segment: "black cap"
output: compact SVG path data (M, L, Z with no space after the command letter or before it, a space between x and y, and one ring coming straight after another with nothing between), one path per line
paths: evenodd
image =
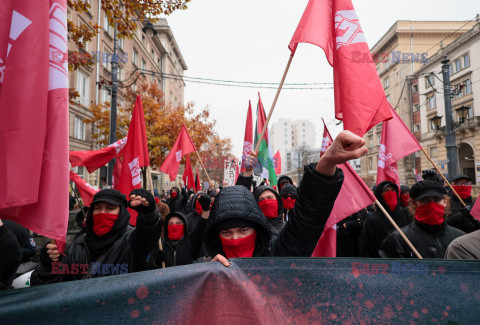
M472 182L472 179L469 177L465 175L461 175L463 174L459 175L458 175L452 178L450 182L454 182L461 179L466 179L471 182Z
M94 195L93 200L91 206L92 206L96 203L101 202L105 202L118 206L123 206L127 207L127 200L126 196L119 191L118 190L110 189L102 189Z
M437 182L429 180L425 180L417 183L413 185L410 191L410 197L415 200L418 200L423 198L432 196L435 197L442 198L448 193L443 186Z

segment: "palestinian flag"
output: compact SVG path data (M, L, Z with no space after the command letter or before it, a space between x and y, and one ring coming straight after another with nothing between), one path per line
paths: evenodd
M273 186L277 184L277 176L276 176L272 150L268 144L268 126L265 134L259 146L258 159L259 165L258 163L254 170L255 175L262 175L262 178L268 178L270 182L270 186ZM259 99L257 107L257 114L255 144L255 148L259 138L264 126L266 122L266 117L263 105L259 93Z

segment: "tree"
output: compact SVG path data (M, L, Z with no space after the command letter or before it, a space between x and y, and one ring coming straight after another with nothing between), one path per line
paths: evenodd
M165 102L163 94L158 84L140 81L136 91L127 88L124 96L126 104L118 106L117 115L117 140L127 135L134 106L138 93L142 96L150 159L150 164L157 167L161 165L175 142L180 132L182 125L185 124L195 146L199 150L205 146L206 152L203 156L217 153L211 150L213 142L218 143L223 152L231 150L231 142L230 138L222 139L214 133L215 120L210 118L209 108L204 108L199 112L195 112L193 103L177 107ZM102 146L107 146L110 129L110 102L99 105L92 104L89 108L93 115L92 119L85 119L86 123L95 123L98 133L91 135L93 139ZM190 158L193 166L198 162L197 156L193 153Z

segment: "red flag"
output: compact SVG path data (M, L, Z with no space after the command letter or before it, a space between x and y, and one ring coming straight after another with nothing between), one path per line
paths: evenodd
M348 162L338 166L344 172L344 181L331 213L327 221L323 232L311 257L336 257L336 224L352 214L361 210L373 203L376 199L370 190L367 186L354 170ZM332 142L332 139L325 124L324 125L324 132L322 142L321 156L325 151Z
M112 188L118 190L121 176L122 167L123 163L123 159L121 157L117 157L116 159L115 157L115 163L114 167L113 172Z
M470 213L475 219L480 221L480 199L477 198L477 199L474 204L470 212Z
M245 172L245 160L249 153L250 154L253 150L253 127L252 112L251 101L249 101L249 105L247 113L246 125L245 130L244 141L242 159L241 168L240 172Z
M160 168L161 171L169 175L171 183L173 182L177 176L178 170L182 156L196 151L195 147L184 124L182 127L180 134L161 167Z
M93 200L93 196L99 191L99 189L93 186L84 180L77 174L74 172L70 170L70 180L75 183L75 184L85 206L90 206Z
M195 181L195 183L196 187L195 185L196 192L201 191L201 185L199 173L198 168L197 166Z
M65 0L36 1L1 0L0 5L0 72L0 113L4 122L0 124L0 146L3 150L0 165L0 214L3 218L15 221L29 229L42 235L56 240L58 248L62 253L65 243L68 220L68 179L69 175L68 156L68 87L67 36L67 9Z
M278 175L282 174L281 173L281 156L279 150L276 151L278 152L274 155L273 160L274 158L275 173Z
M186 160L185 168L184 173L182 179L184 183L188 190L189 189L194 188L195 190L195 182L193 177L193 173L190 160L189 155L187 155Z
M334 77L335 117L344 122L344 129L349 130L361 137L373 126L392 117L386 97L367 43L351 0L310 0L289 45L292 55L295 53L298 43L309 43L319 46L324 50L329 64L333 67Z
M392 119L384 122L382 126L381 140L379 153L377 173L377 184L378 184L386 180L393 182L400 186L397 164L397 161L410 154L422 149L422 148L418 141L412 133L407 127L392 107L390 106L393 117Z
M124 156L124 148L127 142L127 137L125 137L116 142L104 148L98 150L90 151L69 151L69 160L72 166L72 167L81 166L85 166L90 174L91 173L100 167L105 166L108 162L116 157Z
M125 148L125 154L123 161L120 179L117 189L128 197L132 190L135 189L141 188L141 172L140 167L149 166L149 157L144 118L144 114L141 96L139 95L136 100L135 106L132 115L127 138L128 138ZM134 210L129 209L130 215L130 224L135 226L137 214Z

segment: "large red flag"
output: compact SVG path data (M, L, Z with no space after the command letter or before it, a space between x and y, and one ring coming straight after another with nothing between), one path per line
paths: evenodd
M253 150L253 127L252 112L251 101L249 101L249 106L247 112L246 124L245 131L243 149L242 160L240 172L245 172L245 160L249 153L250 154Z
M196 192L201 191L201 185L199 173L198 168L197 166L196 173L195 182L195 186Z
M324 50L329 64L333 67L334 77L335 113L336 118L344 121L344 130L349 130L361 137L373 126L392 117L386 97L367 43L351 0L310 0L289 45L292 55L295 53L298 43L309 43L319 46Z
M193 176L193 173L190 160L189 155L187 155L186 160L185 168L184 173L182 177L182 179L187 189L196 188L195 183Z
M68 181L69 175L68 154L68 87L67 36L67 9L65 0L23 0L1 0L0 8L0 113L4 122L0 124L0 145L2 152L0 163L0 214L2 218L13 220L42 235L56 240L60 252L64 249L68 222Z
M169 175L170 181L173 182L177 176L178 170L182 156L196 151L195 147L186 129L185 125L182 125L181 131L174 145L170 151L164 162L160 168L161 171Z
M144 114L141 96L139 95L136 100L127 137L128 139L125 148L125 153L121 170L120 180L117 189L128 197L132 190L135 189L141 188L141 172L140 167L149 166L149 157L144 118ZM130 224L135 226L137 214L134 210L129 209L130 215Z
M79 175L72 171L70 171L70 180L75 183L76 186L85 207L86 206L90 206L93 200L93 196L99 191L99 189L93 186L81 178Z
M477 199L474 204L470 212L470 213L475 219L480 221L480 199Z
M422 149L422 148L418 141L412 133L407 127L392 107L391 110L393 117L391 120L385 121L382 126L381 140L379 153L377 173L377 184L387 180L400 185L398 170L397 165L397 161L410 154Z
M112 176L113 177L112 182L112 188L118 190L121 177L121 173L123 164L123 159L120 157L116 157L118 158L113 158L115 159L115 163Z
M374 202L376 198L367 186L354 170L348 162L338 166L344 172L344 181L331 213L327 221L323 232L311 257L336 257L336 224L352 214L361 210ZM321 156L325 152L328 147L332 143L332 139L325 124L324 125L324 132L322 142Z
M277 150L277 153L273 156L275 169L275 173L278 175L282 174L281 173L281 156L279 150Z
M72 167L81 166L85 166L90 174L91 173L100 167L105 166L108 162L116 157L120 157L124 155L124 148L127 142L127 137L124 137L116 142L104 148L98 150L90 151L69 151L69 160L72 166Z

